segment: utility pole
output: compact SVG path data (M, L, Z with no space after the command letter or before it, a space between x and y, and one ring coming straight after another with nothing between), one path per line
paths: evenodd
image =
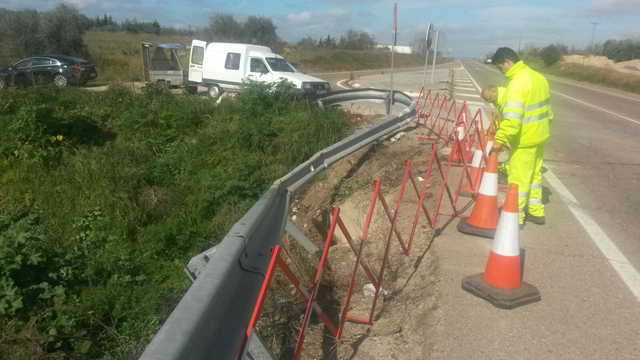
M601 23L592 22L593 28L592 36L591 47L592 51L594 51L594 42L595 36L596 26L600 24Z
M519 39L518 52L516 53L520 54L521 44L522 37L520 37Z

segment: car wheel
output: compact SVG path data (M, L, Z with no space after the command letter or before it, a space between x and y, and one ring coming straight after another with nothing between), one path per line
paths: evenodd
M0 90L2 90L6 88L7 87L7 83L5 79L2 77L0 77Z
M208 91L209 95L212 99L216 99L220 96L222 95L223 91L219 86L215 84L211 84L209 87Z
M58 87L64 87L68 86L68 79L65 75L61 74L58 74L53 77L53 83Z

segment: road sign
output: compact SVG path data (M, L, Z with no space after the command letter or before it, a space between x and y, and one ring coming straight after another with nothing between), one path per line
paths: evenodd
M427 30L426 38L427 44L427 49L430 49L431 47L433 36L432 37L433 29L433 23L429 23Z
M397 43L397 3L394 3L394 22L393 41L393 45L395 46Z

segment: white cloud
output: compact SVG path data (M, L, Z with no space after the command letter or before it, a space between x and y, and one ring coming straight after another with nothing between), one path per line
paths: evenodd
M341 8L333 8L323 11L323 15L337 20L344 20L349 18L350 14L348 10Z
M64 2L75 6L79 8L77 9L82 9L88 5L96 2L96 0L65 0Z
M288 20L293 23L302 23L307 22L311 20L312 14L310 11L303 11L299 13L296 13L288 14L287 17Z
M609 13L612 14L621 14L636 13L636 14L640 12L640 4L638 0L591 0L587 6L587 10L595 14Z

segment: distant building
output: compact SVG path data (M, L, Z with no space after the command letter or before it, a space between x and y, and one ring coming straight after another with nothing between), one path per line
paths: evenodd
M412 47L410 46L395 46L395 52L398 53L411 54L412 52ZM391 51L392 47L391 45L376 45L376 48L382 49L383 48L387 48Z

